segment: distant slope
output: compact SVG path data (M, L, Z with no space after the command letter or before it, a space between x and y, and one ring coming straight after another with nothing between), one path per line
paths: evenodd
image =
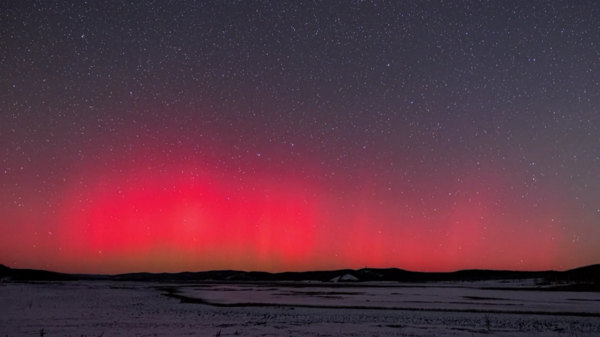
M377 281L398 282L449 282L472 281L505 280L538 279L553 283L567 283L592 284L597 289L600 285L600 264L597 264L561 272L553 271L509 271L487 270L464 270L453 272L413 272L395 268L380 269L366 268L358 270L345 269L341 270L273 273L263 272L249 272L229 270L197 272L165 273L133 273L114 275L67 274L41 270L15 269L0 265L0 277L9 277L15 281L56 281L89 280L140 281L165 282L191 282L206 281L229 282L268 282L287 281L291 282L308 281L328 282L334 279L347 275L357 278L361 282Z
M371 281L406 282L447 282L470 281L507 280L534 279L545 280L551 282L600 283L600 265L594 265L561 272L553 271L509 271L487 270L464 270L453 272L436 273L424 272L413 272L395 268L381 269L368 268L357 270L346 269L340 270L326 271L290 272L276 273L232 271L221 271L195 272L153 274L145 273L138 273L117 275L112 278L116 280L145 281L172 281L176 282L199 281L248 281L253 282L298 281L314 281L327 282L337 277L348 275L355 277L362 282Z
M79 274L69 274L50 271L30 269L18 269L10 268L0 264L0 279L8 278L12 281L64 281L87 280L109 280L111 276L105 275Z
M0 265L0 279L4 277L8 277L11 273L11 269L8 267L1 264Z
M556 273L550 277L549 276L549 281L578 282L576 283L591 283L600 284L600 264L592 265L569 270L561 273Z
M77 280L77 277L74 275L42 270L22 269L11 269L11 279L15 281L70 281Z

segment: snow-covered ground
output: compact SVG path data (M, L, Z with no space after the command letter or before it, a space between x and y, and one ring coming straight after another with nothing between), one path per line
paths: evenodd
M174 286L178 293L187 296L231 305L237 303L274 304L275 306L254 307L250 306L217 307L203 304L181 303L179 299L168 297L152 283L92 282L37 283L0 283L0 336L39 336L42 328L47 336L123 336L215 336L220 332L222 336L356 336L600 336L600 293L509 291L487 290L476 288L443 286L411 287L331 287L327 286L311 287L227 285L202 287L194 286ZM589 318L575 313L588 313ZM387 307L396 309L373 309L378 307ZM307 303L313 307L300 307ZM523 313L535 311L539 314Z
M492 290L481 288L458 287L426 285L371 286L367 285L342 287L328 285L321 287L316 286L300 287L296 284L277 286L243 285L182 286L177 289L178 294L188 298L200 299L208 303L220 305L244 305L265 304L285 306L298 306L340 308L375 308L417 310L502 312L517 313L559 313L573 315L600 314L600 293L582 292L535 291L513 290Z

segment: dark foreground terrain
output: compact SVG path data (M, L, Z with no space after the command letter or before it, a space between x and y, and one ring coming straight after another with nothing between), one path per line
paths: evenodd
M600 291L600 264L563 271L509 271L487 270L465 270L441 273L413 272L395 268L383 269L376 269L368 268L357 270L350 269L329 271L286 272L280 273L234 271L233 270L171 273L135 273L112 275L69 274L41 270L21 269L12 269L0 264L0 278L15 281L65 281L88 280L123 281L168 282L204 282L208 281L219 282L304 282L308 281L323 282L337 281L342 282L350 281L354 283L371 282L395 282L412 283L435 282L467 282L501 280L515 280L536 279L535 289L541 290L578 291Z

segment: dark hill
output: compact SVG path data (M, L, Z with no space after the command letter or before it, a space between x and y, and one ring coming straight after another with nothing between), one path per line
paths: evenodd
M78 279L75 275L59 273L55 272L42 270L22 269L11 269L11 272L8 276L14 281L70 281Z
M549 284L557 284L564 287L583 290L600 288L600 264L560 272L554 271L533 271L464 270L453 272L413 272L395 268L380 269L366 268L358 270L347 269L327 271L287 272L278 273L237 271L231 270L196 272L166 273L133 273L114 275L67 274L41 270L15 269L0 265L0 278L8 277L15 281L56 281L89 280L140 281L163 282L276 282L284 281L289 282L309 281L328 282L335 278L347 275L355 276L360 282L371 281L404 282L416 283L425 282L465 282L495 280L507 280L538 279ZM572 286L574 282L578 286Z
M174 282L214 281L233 282L272 282L285 281L289 282L310 281L327 282L337 277L348 274L358 278L361 282L370 281L405 282L447 282L505 280L537 279L549 282L597 283L600 278L600 265L595 265L562 272L552 271L509 271L487 270L464 270L453 272L413 272L395 268L381 269L366 268L358 270L347 269L330 271L286 272L278 273L233 271L229 270L223 271L192 272L152 274L148 273L140 273L124 274L113 276L114 280Z
M30 269L16 269L7 267L3 265L0 265L0 279L5 278L18 282L23 281L63 281L86 280L101 280L99 279L107 280L111 278L106 275L76 274L69 274L50 271Z
M589 283L600 284L600 264L592 265L569 270L561 273L556 273L547 279L550 281L577 282L578 283Z
M0 265L0 279L4 277L6 277L10 276L11 272L11 268L8 267L1 264Z

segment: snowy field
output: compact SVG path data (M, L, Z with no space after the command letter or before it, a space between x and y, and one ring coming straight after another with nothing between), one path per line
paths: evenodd
M562 292L499 290L487 290L486 284L426 285L371 284L367 285L300 284L226 285L175 285L95 281L97 282L11 283L0 284L0 337L13 336L40 336L41 328L47 337L60 336L218 336L324 336L600 336L600 294L587 292ZM165 286L172 296L166 296ZM206 303L181 303L193 301Z

